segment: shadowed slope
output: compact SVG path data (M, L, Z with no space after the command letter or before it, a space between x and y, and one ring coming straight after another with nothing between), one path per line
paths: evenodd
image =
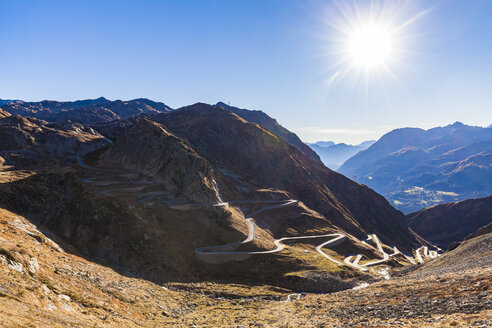
M215 167L226 169L233 174L240 176L244 180L258 187L285 190L314 210L322 214L334 225L360 238L364 237L369 232L375 232L384 240L391 241L404 249L415 243L415 239L402 225L404 218L402 214L391 207L384 198L366 187L358 184L328 169L321 163L309 158L297 148L289 144L272 133L229 112L206 104L196 104L167 114L156 115L153 119L162 123L170 131L189 142L192 147Z
M263 112L259 110L253 110L243 109L227 105L222 102L218 102L215 106L228 110L248 121L257 124L279 136L289 143L297 147L310 158L314 160L321 161L320 157L309 146L302 142L298 136L285 128L281 125L273 118L269 116Z
M192 149L185 141L178 138L167 131L158 123L144 119L139 122L120 138L106 151L101 155L99 163L103 166L113 166L140 172L146 175L154 177L155 181L162 183L167 190L179 196L183 196L191 200L215 204L220 202L214 183L213 171L209 164Z
M461 242L467 235L492 222L492 196L481 198L471 199L458 202L442 204L438 205L413 213L407 215L407 222L410 228L429 241L435 243L445 250L451 242Z

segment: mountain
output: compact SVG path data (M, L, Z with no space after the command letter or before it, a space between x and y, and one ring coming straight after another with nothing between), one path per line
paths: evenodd
M10 116L11 114L5 111L0 108L0 119L3 118Z
M103 97L92 99L63 102L46 100L39 102L9 101L2 105L2 109L14 115L32 117L52 122L63 120L69 120L84 124L91 124L101 122L106 122L141 114L166 112L172 110L171 108L162 103L142 98L126 101L117 100L111 101Z
M54 114L54 123L14 114L0 120L0 181L0 298L0 322L14 326L97 326L120 327L163 326L235 326L252 320L259 325L330 326L356 326L367 323L384 324L389 318L428 326L429 313L452 314L454 325L486 318L487 305L483 293L489 288L490 264L487 243L465 242L460 272L446 272L437 278L417 270L437 261L437 249L408 227L405 216L374 191L331 170L276 133L221 107L199 103L168 112L148 112L88 126L56 118L64 113ZM447 325L446 317L434 321ZM463 297L463 287L472 292ZM435 270L446 270L447 262ZM242 315L231 317L231 310Z
M146 119L142 119L120 138L105 152L100 156L100 165L118 166L124 169L136 171L151 176L168 190L178 197L184 197L194 201L216 203L220 201L213 183L214 179L212 169L208 163L202 158L183 140L173 135L167 131L159 124Z
M298 148L303 152L310 158L319 161L321 161L320 157L307 145L301 141L299 137L282 126L274 119L269 116L263 112L258 110L253 110L241 109L236 107L230 106L222 102L218 102L215 106L219 107L232 112L246 120L250 122L259 124L259 125L268 130L281 137L288 142Z
M477 271L481 271L485 268L489 268L492 264L492 233L483 233L468 239L459 244L457 247L447 252L440 257L433 261L426 263L410 275L410 278L417 275L440 276L451 273L473 272L474 268Z
M333 293L309 293L295 294L291 290L265 284L215 282L208 280L189 282L166 281L162 284L153 283L119 267L111 267L108 263L88 258L46 228L32 225L31 218L0 208L2 238L0 242L0 267L1 283L0 322L7 327L30 327L35 322L35 327L155 327L191 326L211 327L247 325L252 321L259 326L282 324L299 327L340 326L360 327L370 321L372 326L384 326L391 322L411 321L411 326L450 326L465 327L469 324L487 326L490 308L487 298L490 288L491 234L469 240L457 249L422 265L404 269L410 272L373 282L365 288L349 289ZM331 312L326 317L326 309Z
M91 124L114 121L120 119L120 117L112 111L105 107L93 106L94 107L81 108L65 111L58 113L52 120L56 122L68 121L77 122L90 125Z
M370 147L349 159L340 167L339 172L359 182L367 185L383 195L399 209L407 213L440 203L492 195L492 169L491 165L492 143L492 129L468 126L458 122L451 125L426 130L414 128L396 129L386 134Z
M108 142L103 136L91 129L83 126L77 123L71 123L67 122L62 124L50 123L37 119L24 117L16 115L12 115L0 118L0 155L3 159L5 165L30 166L35 165L39 167L46 162L50 165L56 165L53 161L59 161L70 162L75 156L83 156L99 148L106 146Z
M17 101L17 100L4 99L0 99L0 106L4 105L4 104Z
M406 215L408 226L427 240L438 245L445 250L452 242L460 242L468 235L473 233L480 228L492 222L492 196L483 198L471 199L458 202L441 204Z
M231 282L266 283L285 288L322 292L334 291L355 286L359 280L368 279L366 268L350 262L356 260L365 263L382 261L393 267L411 263L402 252L411 256L412 250L421 245L431 245L406 227L405 217L377 193L330 170L278 135L221 107L199 103L168 112L141 115L93 125L94 129L66 121L51 123L32 118L11 116L17 120L5 125L11 139L19 134L26 140L8 148L6 164L11 167L0 175L5 181L0 187L0 207L22 216L48 231L88 259L96 259L125 272L157 283L216 280ZM45 160L15 161L19 152L40 154ZM50 132L65 138L46 137Z
M366 149L377 141L369 140L371 141L365 141L358 145L350 145L343 143L336 144L330 141L319 141L315 143L307 143L320 157L323 163L328 167L334 170L336 170L348 159L359 152Z
M312 143L310 144L315 145L319 147L327 147L335 145L335 142L331 141L319 141L315 143Z
M225 169L235 175L240 176L242 181L249 181L241 188L252 189L251 183L256 184L255 189L273 188L285 191L322 215L331 223L358 237L363 237L368 231L378 231L387 240L393 239L389 235L398 235L409 242L412 238L400 226L402 217L380 196L368 188L359 185L337 173L330 170L320 163L308 157L298 149L275 135L219 107L202 104L196 104L169 113L155 115L152 119L160 123L177 136L187 140L196 151L216 168ZM224 190L225 198L236 198L236 190L229 197ZM373 219L377 212L378 220Z

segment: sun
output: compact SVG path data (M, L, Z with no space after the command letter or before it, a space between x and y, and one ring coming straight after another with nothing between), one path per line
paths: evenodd
M422 10L409 1L384 0L339 1L335 0L318 12L321 20L319 37L321 50L320 56L324 62L324 68L320 73L324 84L330 88L334 88L343 81L345 86L361 86L360 90L367 93L371 86L387 88L392 86L403 87L401 80L405 76L401 73L410 71L413 67L412 62L421 54L418 49L422 33L417 22L428 13L431 9Z
M349 59L353 64L366 69L371 69L382 65L386 65L391 59L393 52L393 43L391 32L389 28L372 23L358 25L349 33L347 45L347 52Z

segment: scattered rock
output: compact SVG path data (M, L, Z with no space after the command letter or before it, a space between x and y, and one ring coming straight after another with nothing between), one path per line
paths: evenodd
M57 309L57 308L56 306L52 304L49 304L45 306L45 309L49 311L52 311Z
M8 267L14 270L20 272L18 273L23 273L23 265L21 263L10 260L8 260Z
M71 299L68 295L60 294L58 296L59 301L60 300L64 300L70 302L71 300Z
M31 257L28 263L29 263L28 270L29 268L29 272L33 273L32 274L36 273L39 269L39 264L36 258L37 257Z

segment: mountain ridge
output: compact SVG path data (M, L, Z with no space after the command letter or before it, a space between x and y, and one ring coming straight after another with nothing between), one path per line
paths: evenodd
M315 143L307 143L311 148L319 154L324 164L331 169L336 170L347 160L356 154L360 151L366 149L376 142L375 140L369 140L361 143L357 145L352 145L341 143L336 144L331 141L319 141Z
M406 213L411 212L440 203L492 195L492 167L488 164L492 153L492 130L480 127L468 126L458 121L449 125L425 130L417 128L405 128L392 130L383 136L372 146L349 159L340 167L339 172L369 186L385 196L398 208Z
M6 102L2 105L3 110L15 115L28 116L49 121L54 121L62 119L67 119L84 124L88 124L98 122L106 122L121 118L125 118L143 113L160 112L165 112L173 109L163 103L155 102L145 98L140 98L126 101L118 100L112 101L102 97L95 99L90 99L71 101L61 101L45 100L37 102L27 102L19 100ZM90 115L84 111L91 111ZM60 117L61 114L67 117Z
M422 210L417 212L411 213L406 216L407 223L410 228L429 241L435 243L445 250L452 242L461 242L466 236L471 234L480 228L492 222L492 196L487 197L463 200L457 202L440 204Z
M285 128L281 125L273 118L272 118L265 113L259 110L253 110L243 109L231 106L226 104L222 102L218 102L215 106L228 110L236 114L253 123L256 123L276 134L280 136L290 143L297 147L311 158L318 161L321 161L320 157L306 144L302 142L300 138L295 134Z

